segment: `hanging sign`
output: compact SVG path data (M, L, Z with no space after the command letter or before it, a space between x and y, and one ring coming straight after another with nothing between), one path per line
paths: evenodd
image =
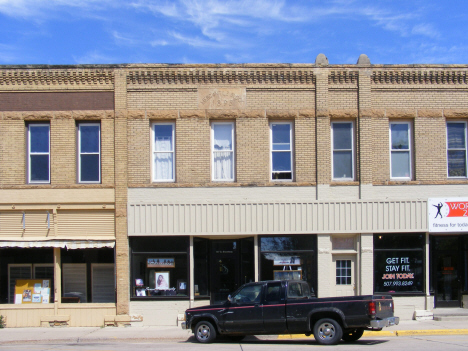
M148 258L147 261L147 268L175 268L175 262L174 258Z
M274 259L274 266L284 266L301 265L301 259L298 257L282 257Z
M430 198L428 201L428 210L429 232L468 232L468 198Z

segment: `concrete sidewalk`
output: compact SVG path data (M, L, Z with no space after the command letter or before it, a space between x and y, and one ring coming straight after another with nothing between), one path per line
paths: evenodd
M183 330L179 327L159 327L149 326L147 327L108 327L104 328L94 327L63 327L41 328L10 328L0 329L0 344L19 343L23 343L86 342L140 341L177 341L181 342L189 340L192 336L191 331ZM432 320L420 321L402 321L399 325L387 328L379 332L366 332L364 337L384 337L418 335L441 335L468 334L468 319L456 321L436 321ZM259 339L265 340L290 339L308 338L303 335L272 335L270 336L260 336Z

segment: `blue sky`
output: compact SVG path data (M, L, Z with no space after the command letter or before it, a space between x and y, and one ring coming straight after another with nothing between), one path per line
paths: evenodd
M373 64L468 64L467 0L331 0L327 1L303 0L235 0L229 1L209 0L0 0L0 64L78 64L167 63L314 63L317 55L324 52L331 64L355 64L361 52L367 54Z

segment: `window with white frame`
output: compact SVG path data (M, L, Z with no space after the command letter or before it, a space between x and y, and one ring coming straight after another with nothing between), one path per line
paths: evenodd
M332 122L332 156L333 160L332 165L333 180L354 180L354 151L353 122Z
M79 177L78 181L81 183L99 183L101 180L101 153L100 124L96 123L78 123L78 145L79 157L78 164L79 172L78 170Z
M153 163L153 181L158 182L165 182L174 181L175 167L174 140L175 123L153 123L152 128L152 141Z
M270 145L271 155L270 159L271 169L271 180L293 180L293 155L292 126L292 122L272 122L270 125Z
M408 122L390 122L390 166L391 178L393 179L412 180L411 143L411 124Z
M447 122L447 161L448 177L467 177L467 127L466 122Z
M215 181L234 181L234 176L234 122L212 122L212 179Z
M28 183L50 183L50 123L32 123L28 125Z

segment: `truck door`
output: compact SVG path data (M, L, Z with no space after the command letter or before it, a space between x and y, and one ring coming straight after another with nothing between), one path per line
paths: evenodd
M277 333L285 332L287 330L286 325L286 315L284 287L282 282L271 282L266 285L264 293L263 316L263 322L266 332Z
M263 332L263 322L261 298L262 296L262 284L256 284L254 285L247 285L234 295L231 299L232 301L224 314L224 329L228 332Z

